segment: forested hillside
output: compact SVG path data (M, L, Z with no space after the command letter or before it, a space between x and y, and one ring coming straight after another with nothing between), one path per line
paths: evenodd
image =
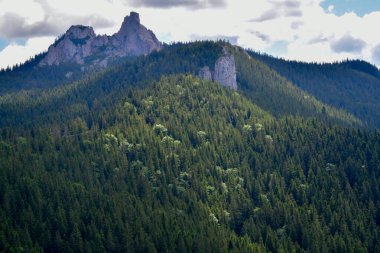
M21 92L10 92L0 97L0 116L4 119L0 122L0 126L10 126L21 125L25 126L40 124L39 117L43 116L56 122L61 121L65 118L71 118L96 111L112 105L125 95L125 89L130 86L144 87L152 81L157 81L164 75L187 73L197 75L200 68L207 66L212 67L225 48L235 57L237 72L238 89L245 96L262 108L277 117L288 115L298 115L304 117L317 118L324 121L331 122L347 126L361 127L362 123L358 119L343 111L322 103L309 94L301 90L259 61L255 60L243 51L224 42L196 42L194 43L179 43L171 45L158 52L133 59L125 59L125 62L104 70L92 73L85 78L71 84L50 89L44 89L38 88L22 90ZM50 112L52 108L64 110L66 114L58 115Z
M314 96L321 101L332 106L346 110L360 119L369 126L374 127L380 127L380 71L374 66L366 62L357 60L350 60L339 63L327 64L307 63L283 60L266 55L258 54L251 51L247 52L254 58L261 61L299 87Z
M262 109L244 95L190 75L158 76L152 75L152 80L138 79L155 64L138 60L145 67L135 69L135 75L128 75L130 69L121 67L66 87L47 90L43 94L17 93L15 101L2 97L2 126L0 130L0 251L11 252L268 252L378 252L380 231L380 137L378 133L340 126L333 122L285 114L275 118L268 108ZM148 57L160 59L160 53L155 53ZM188 65L188 71L196 70L196 65ZM13 113L19 113L23 118L12 118ZM176 64L166 72L176 71ZM138 82L143 85L130 85Z

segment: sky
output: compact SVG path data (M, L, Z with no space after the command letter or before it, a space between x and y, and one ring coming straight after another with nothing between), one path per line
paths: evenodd
M97 34L114 34L119 29L124 17L132 11L138 12L142 24L153 31L160 40L167 43L182 41L225 39L236 45L288 59L310 62L331 62L349 59L363 59L380 67L380 0L64 0L0 0L0 69L23 62L36 54L47 50L57 37L63 34L70 26L79 24L92 26Z

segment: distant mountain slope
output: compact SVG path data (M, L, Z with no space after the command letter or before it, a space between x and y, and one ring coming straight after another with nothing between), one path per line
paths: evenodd
M275 71L271 69L265 64L250 56L240 48L235 47L234 51L237 63L237 75L239 87L244 94L262 108L270 112L274 115L278 117L286 115L299 115L305 117L315 117L322 119L331 120L353 126L360 126L361 122L351 115L342 110L338 110L332 106L329 106L321 102L311 95L299 88Z
M254 58L259 60L266 64L299 87L313 95L323 102L339 108L345 109L360 119L369 126L376 127L380 127L380 71L375 67L364 61L348 61L340 63L326 64L318 64L289 61L279 59L249 51L248 53Z
M45 88L50 88L70 83L83 77L85 74L81 69L80 64L63 64L56 66L36 67L42 58L46 56L46 53L42 53L29 60L23 64L18 65L11 68L0 70L0 95L25 89L24 90L38 88L42 89Z

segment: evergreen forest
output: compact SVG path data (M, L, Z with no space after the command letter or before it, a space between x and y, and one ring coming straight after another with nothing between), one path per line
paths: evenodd
M36 68L37 57L24 66L1 71L0 77L0 252L261 252L380 252L380 137L375 96L366 101L372 105L354 108L363 98L354 101L347 95L350 89L340 89L347 75L357 76L353 83L376 86L380 73L361 62L346 62L327 66L288 62L244 50L221 41L212 42L175 43L149 55L120 60L104 70L82 72L70 81L64 78L65 72L78 66ZM217 58L223 54L225 49L235 57L238 89L232 90L212 81L200 79L197 74L200 67L208 66L212 69ZM336 85L341 101L324 95L323 88L318 92L317 84ZM310 77L326 75L326 83ZM47 82L54 74L63 78Z

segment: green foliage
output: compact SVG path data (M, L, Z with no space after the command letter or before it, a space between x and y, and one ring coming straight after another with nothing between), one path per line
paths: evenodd
M22 119L30 120L32 114L34 122L0 127L0 251L53 252L309 252L375 252L379 250L380 176L380 134L330 125L318 120L291 116L276 119L239 93L189 75L168 76L143 88L119 83L101 76L86 81L44 92L29 109L30 101L27 97L22 110L32 113ZM15 112L18 105L9 101L0 107ZM1 120L18 123L16 119L8 119L9 115ZM118 89L108 86L113 83Z
M62 64L58 66L54 66L38 67L37 65L45 54L40 54L21 65L17 65L11 68L0 70L0 94L5 94L18 91L24 89L36 89L49 88L68 84L83 77L85 73L81 70L81 66L73 63L67 64Z

